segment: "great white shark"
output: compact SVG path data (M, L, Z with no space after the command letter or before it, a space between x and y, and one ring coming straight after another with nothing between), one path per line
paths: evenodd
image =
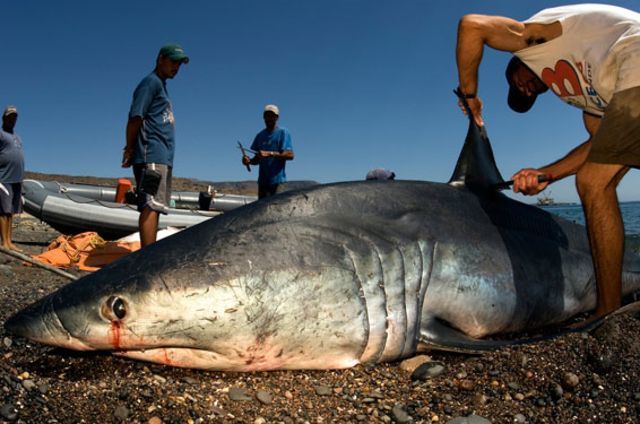
M502 335L531 334L532 330L552 327L595 307L596 289L589 246L584 227L503 195L495 188L504 182L498 171L485 130L472 123L451 180L447 183L415 181L365 181L328 184L285 193L250 204L175 234L65 286L12 316L4 323L7 332L46 344L76 350L108 350L121 356L176 366L218 370L328 369L350 367L357 364L399 360L427 349L479 351L514 342ZM626 295L640 288L640 257L628 250L624 259L623 290Z

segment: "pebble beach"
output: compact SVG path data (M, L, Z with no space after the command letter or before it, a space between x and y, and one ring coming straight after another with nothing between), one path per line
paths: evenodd
M591 333L574 333L536 343L506 347L481 355L432 352L404 362L358 366L346 370L292 371L237 373L182 369L131 360L100 352L77 352L49 347L10 336L0 327L0 422L35 423L334 423L560 423L640 423L640 320L636 314L619 314ZM0 321L47 294L68 283L69 279L0 253ZM14 220L14 242L28 254L39 254L59 233L33 217L24 214ZM179 190L201 190L197 183L180 182ZM83 272L71 270L77 276Z

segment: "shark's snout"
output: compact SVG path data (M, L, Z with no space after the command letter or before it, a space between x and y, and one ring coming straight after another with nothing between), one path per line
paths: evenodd
M51 297L47 297L10 317L4 324L5 329L9 334L52 345L63 347L68 347L71 338L68 332L64 327L58 318L53 307L53 302Z
M45 302L39 302L11 316L4 324L5 329L9 334L26 338L31 338L35 335L39 335L46 330L43 318L44 318L43 313L45 308Z

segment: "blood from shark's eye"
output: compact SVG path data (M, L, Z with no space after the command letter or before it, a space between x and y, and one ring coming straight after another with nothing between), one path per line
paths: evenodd
M104 317L111 321L118 321L124 319L127 312L125 303L120 297L112 296L108 298L103 306L102 311Z

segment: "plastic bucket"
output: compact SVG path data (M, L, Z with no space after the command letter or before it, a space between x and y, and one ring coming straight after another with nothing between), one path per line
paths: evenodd
M115 198L115 202L120 203L125 203L126 193L131 191L132 187L132 183L127 179L123 178L118 180Z

